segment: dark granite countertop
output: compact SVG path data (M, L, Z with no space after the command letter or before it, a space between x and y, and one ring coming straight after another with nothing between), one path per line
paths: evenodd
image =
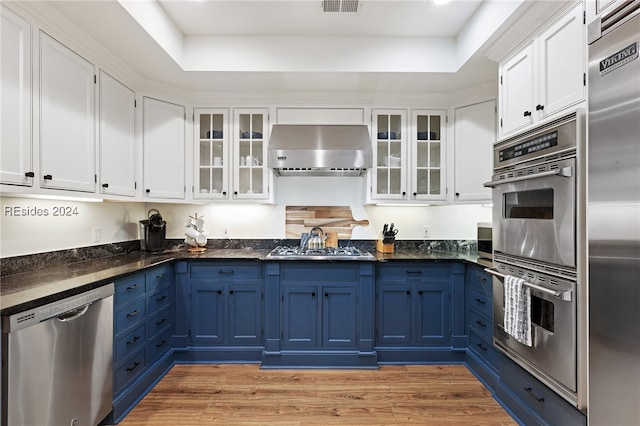
M181 259L193 260L200 259L242 259L265 260L270 249L259 249L244 248L240 249L210 249L201 253L191 253L184 250L175 250L156 254L141 252L135 252L105 257L64 265L54 266L36 271L3 276L0 282L0 308L2 315L9 315L96 288L121 277L171 261ZM490 267L492 263L474 255L450 251L398 250L392 254L373 253L378 262L407 261L445 261L458 260Z

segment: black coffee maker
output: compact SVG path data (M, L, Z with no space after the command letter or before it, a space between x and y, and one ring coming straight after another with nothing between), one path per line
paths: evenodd
M166 236L166 223L157 209L151 209L148 213L148 219L139 221L140 225L141 250L149 252L161 252L165 250Z

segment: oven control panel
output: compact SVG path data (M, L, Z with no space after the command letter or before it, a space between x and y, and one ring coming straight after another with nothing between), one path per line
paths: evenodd
M549 148L554 147L558 145L558 131L553 131L525 141L518 144L499 150L499 160L500 162L513 159L521 156L540 151Z

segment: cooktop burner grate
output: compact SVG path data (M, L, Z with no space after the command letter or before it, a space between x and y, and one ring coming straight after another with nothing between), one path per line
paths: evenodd
M321 249L310 249L298 246L278 246L267 255L267 259L275 259L282 260L286 259L297 260L303 259L316 260L373 260L376 258L368 252L352 246L342 247L332 247Z

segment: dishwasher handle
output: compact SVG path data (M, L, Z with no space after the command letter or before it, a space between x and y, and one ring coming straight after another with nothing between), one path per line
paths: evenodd
M82 316L86 313L88 309L91 304L88 304L81 307L74 309L71 310L57 317L57 320L61 322L69 322L74 320Z

